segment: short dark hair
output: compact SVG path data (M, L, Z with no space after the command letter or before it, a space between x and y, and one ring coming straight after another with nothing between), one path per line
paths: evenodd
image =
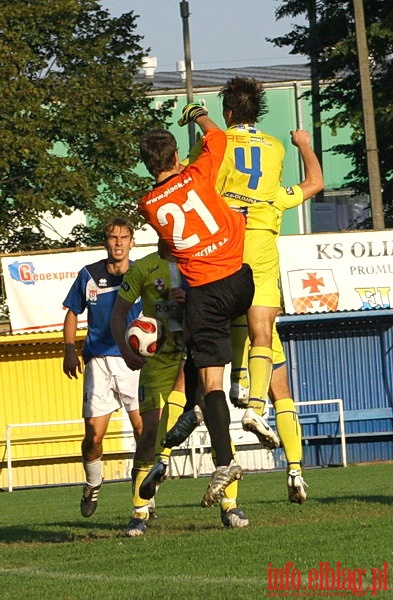
M266 93L263 86L263 82L254 78L240 77L236 77L227 81L225 85L218 94L223 100L223 111L232 110L232 120L233 124L255 123L266 115L268 111Z
M161 129L154 129L144 134L140 143L140 155L149 172L156 178L162 172L171 170L175 164L175 154L177 151L177 145L175 137L168 131Z
M103 239L107 239L108 235L112 232L115 227L120 227L128 229L132 239L134 235L134 229L131 223L128 219L121 217L113 217L103 225L103 229L102 231L103 235Z

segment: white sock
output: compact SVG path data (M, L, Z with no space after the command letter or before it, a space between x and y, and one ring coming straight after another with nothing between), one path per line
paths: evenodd
M87 461L83 458L83 465L86 476L86 483L91 487L96 487L102 483L101 464L101 456L99 458L93 461Z

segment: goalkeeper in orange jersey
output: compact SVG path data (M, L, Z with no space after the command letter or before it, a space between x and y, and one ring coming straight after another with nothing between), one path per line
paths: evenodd
M139 201L139 211L169 248L188 286L187 291L185 317L187 345L199 374L205 402L205 420L216 455L217 466L200 504L206 507L220 502L228 485L242 477L242 469L234 458L229 431L230 417L223 385L224 366L232 360L230 325L232 320L246 313L251 304L254 292L254 283L250 267L243 263L245 220L242 215L231 210L214 189L214 182L226 148L226 136L208 116L201 106L189 105L184 108L180 126L194 120L205 134L202 153L195 163L182 171L180 167L176 141L173 135L162 129L149 131L143 136L140 146L141 156L149 172L155 177L156 186ZM122 331L118 336L114 335L120 346Z

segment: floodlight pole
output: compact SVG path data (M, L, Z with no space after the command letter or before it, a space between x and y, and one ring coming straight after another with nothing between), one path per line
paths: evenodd
M313 136L313 143L314 151L319 161L322 169L323 167L322 140L321 121L320 90L319 61L314 42L310 49L311 83L312 120ZM317 14L316 1L312 0L309 4L308 9L308 16L310 28L310 35L313 36L317 23ZM315 200L318 202L324 202L324 191L322 190L315 195Z
M189 27L189 5L187 1L183 0L180 3L180 13L182 18L183 28L184 55L185 59L186 81L187 104L193 102L193 91L192 70L190 38ZM189 144L190 149L195 143L195 125L193 121L188 124Z
M381 230L385 228L381 187L381 183L375 123L375 118L372 89L370 77L369 58L364 13L363 0L353 0L356 35L358 55L363 111L368 173L370 197L373 223L374 230Z

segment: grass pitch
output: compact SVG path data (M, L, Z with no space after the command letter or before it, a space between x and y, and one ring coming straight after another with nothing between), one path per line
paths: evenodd
M131 539L125 537L123 531L130 513L130 482L105 483L100 493L97 511L91 519L85 519L79 514L80 486L0 492L0 594L2 600L105 600L214 600L257 600L267 597L283 598L364 597L393 600L393 515L392 464L381 463L343 468L309 469L304 474L309 487L309 499L301 506L288 503L285 472L246 474L240 484L239 503L250 520L250 527L234 530L223 529L218 507L201 509L199 503L207 485L207 478L165 481L157 496L158 520L153 522L145 536ZM313 592L304 583L313 578Z

